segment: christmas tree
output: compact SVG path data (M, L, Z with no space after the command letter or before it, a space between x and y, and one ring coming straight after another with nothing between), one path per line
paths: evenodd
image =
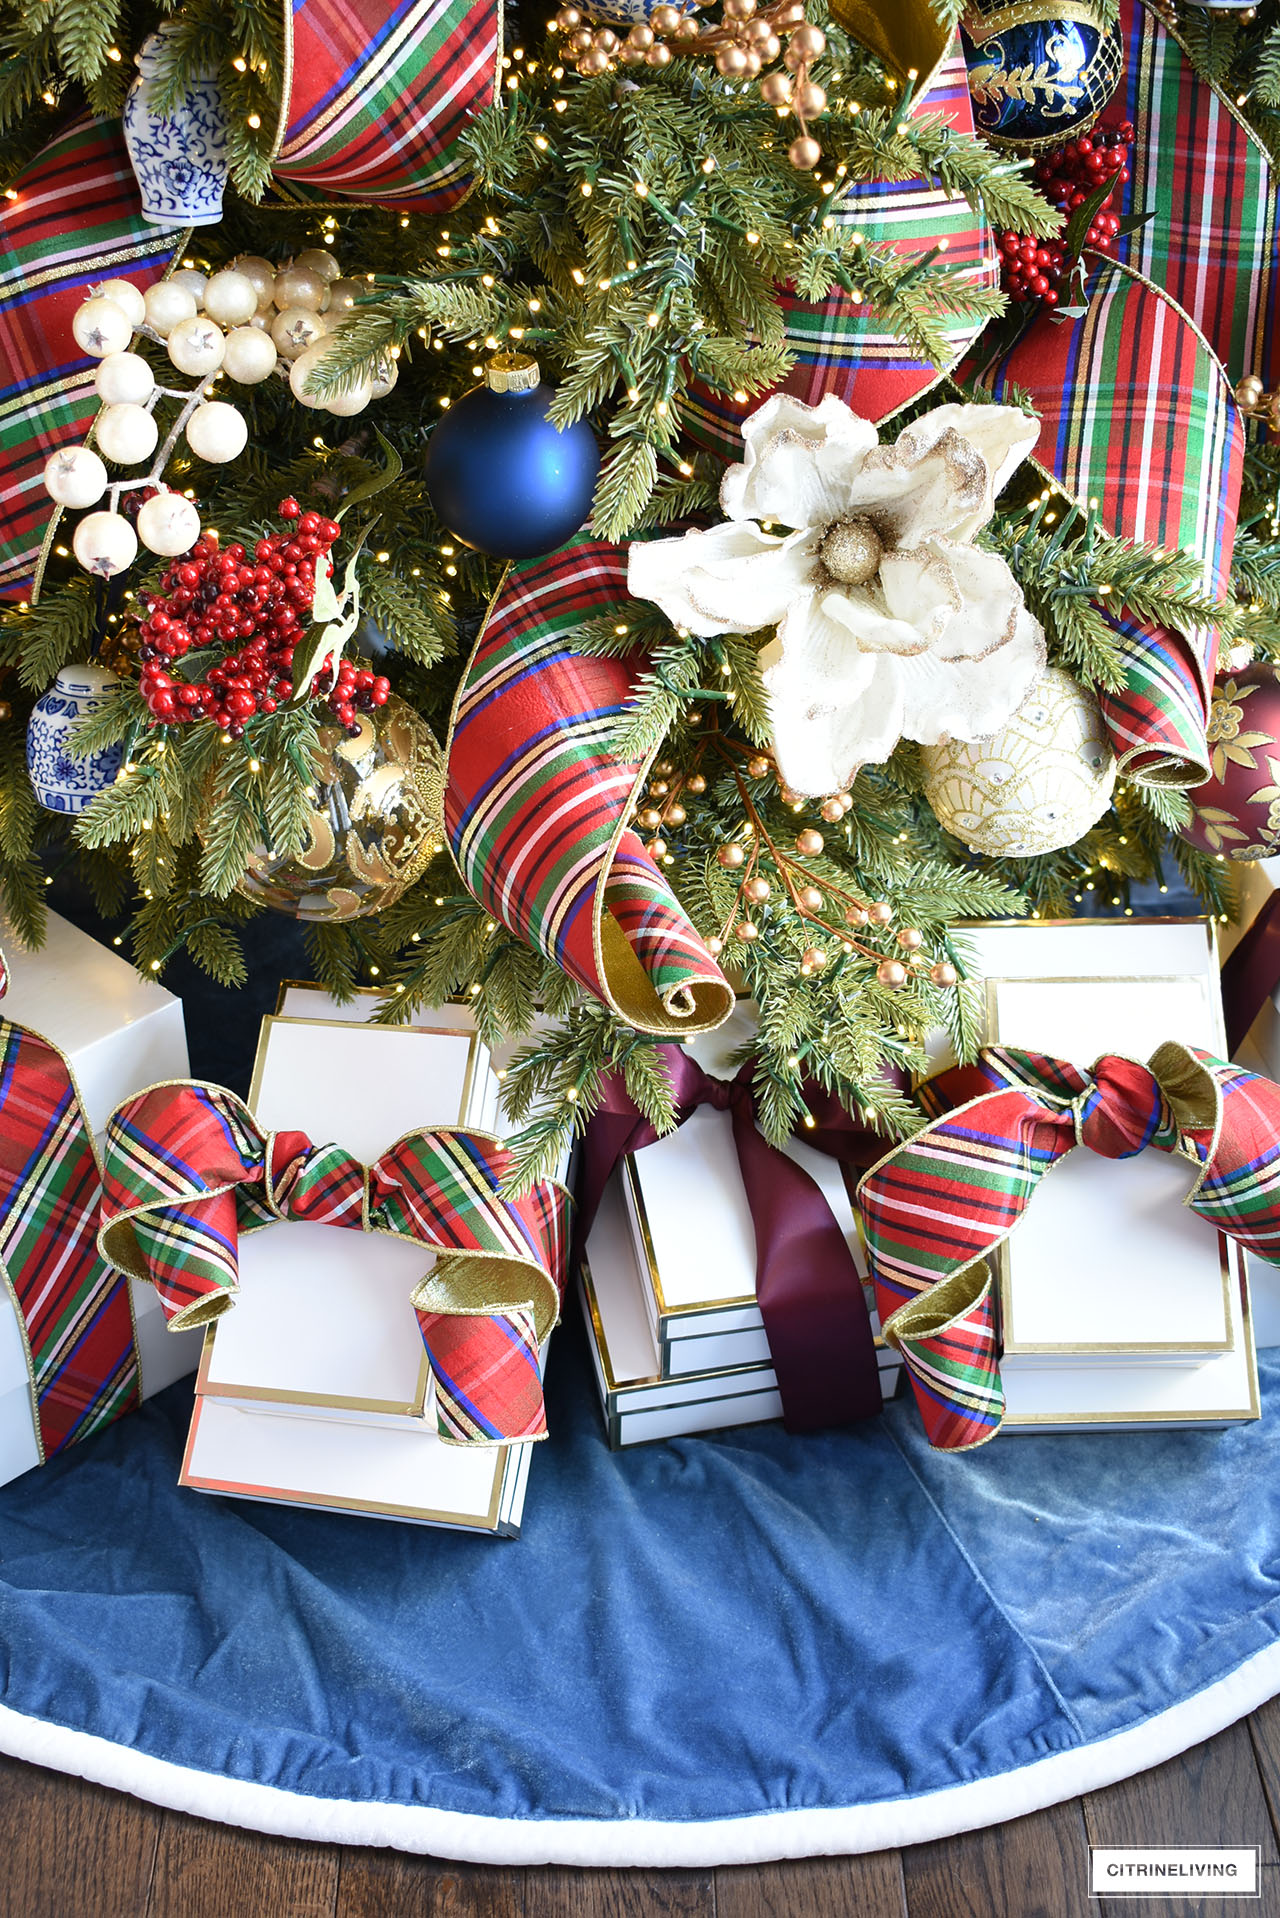
M387 1020L465 993L487 1037L539 1031L506 1078L525 1177L547 1171L613 1071L659 1127L674 1119L660 1045L717 1018L735 990L759 1003L756 1109L771 1138L806 1122L816 1087L891 1137L919 1121L905 1089L936 1026L970 1052L980 1024L961 922L997 915L1070 916L1091 898L1124 911L1132 884L1182 876L1218 915L1230 910L1227 857L1259 836L1195 805L1213 764L1208 706L1215 655L1237 670L1280 654L1280 466L1252 344L1191 343L1197 426L1176 425L1184 503L1229 495L1234 540L1150 538L1036 445L1061 358L1163 242L1154 139L1115 96L1000 130L1021 97L970 19L968 91L953 6L730 0L698 10L563 6L553 20L496 5L350 6L350 57L325 70L308 11L248 0L126 6L106 0L5 0L0 149L10 253L6 447L38 477L52 449L88 448L12 509L0 630L0 899L22 937L39 941L48 871L74 861L141 969L157 974L180 948L231 988L263 912L302 916L315 975L337 995L378 984ZM1270 0L1245 15L1185 6L1164 33L1186 83L1222 91L1259 179L1280 128L1280 12ZM71 753L100 788L79 810L42 808L25 751L31 713L65 666L94 661L122 682L77 722ZM1008 764L1062 775L1028 802L972 801L993 735ZM199 141L228 176L219 218L187 226ZM1095 438L1122 458L1143 375L1128 374ZM22 330L23 303L56 281L67 298L44 335ZM1155 28L1133 4L1095 16L1100 45ZM1270 271L1241 219L1239 274ZM98 282L122 316L81 317ZM175 210L145 209L163 169Z

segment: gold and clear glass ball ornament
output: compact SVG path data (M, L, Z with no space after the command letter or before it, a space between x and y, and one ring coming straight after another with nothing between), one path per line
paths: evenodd
M342 922L368 916L389 907L424 871L443 844L443 757L431 730L409 704L392 694L384 707L358 714L358 734L350 736L336 724L320 728L306 846L298 857L281 856L265 845L254 849L239 890L246 896L302 921Z

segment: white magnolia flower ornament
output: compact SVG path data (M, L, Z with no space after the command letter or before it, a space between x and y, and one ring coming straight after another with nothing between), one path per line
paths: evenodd
M812 408L784 394L769 399L744 425L745 460L727 471L720 492L728 522L675 539L630 546L628 588L700 637L777 627L759 657L771 703L774 752L782 779L799 794L827 794L845 788L861 765L885 760L902 736L925 744L990 737L1010 719L1045 663L1044 637L1004 559L970 543L993 513L995 497L1037 440L1037 422L1016 409L983 404L940 406L903 431L895 445L880 445L875 428L830 394ZM778 537L757 521L795 529Z

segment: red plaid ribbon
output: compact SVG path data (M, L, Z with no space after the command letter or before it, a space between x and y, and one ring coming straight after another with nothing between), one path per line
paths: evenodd
M1014 1229L1047 1171L1079 1143L1110 1159L1134 1156L1148 1145L1187 1158L1199 1168L1188 1206L1269 1263L1280 1264L1280 1087L1197 1049L1167 1043L1144 1065L1108 1054L1087 1070L1047 1056L1006 1048L985 1048L975 1065L946 1071L922 1088L921 1100L933 1121L878 1162L859 1184L858 1196L885 1339L901 1350L930 1444L945 1450L970 1450L996 1436L1004 1411L992 1272L985 1259Z
M1120 242L1119 257L1161 287L1201 330L1233 381L1255 371L1269 388L1280 380L1280 210L1271 158L1232 100L1196 71L1174 25L1146 0L1119 0L1120 26L1127 45L1125 110L1138 131L1128 181L1120 193L1123 211L1147 216L1142 224Z
M460 139L469 119L494 100L501 41L497 0L285 0L289 69L274 171L279 179L309 185L348 198L430 214L444 213L471 184Z
M1193 323L1163 292L1118 263L1094 261L1085 316L1069 321L1039 315L978 374L997 399L1026 394L1041 419L1037 458L1081 505L1096 500L1102 524L1129 539L1194 554L1201 563L1202 589L1210 597L1222 596L1230 571L1243 470L1244 426L1222 367ZM1123 613L1107 616L1124 657L1125 685L1101 698L1102 711L1122 770L1139 783L1196 786L1210 775L1206 727L1219 636L1211 626L1190 638Z
M610 736L630 701L633 664L575 653L574 632L583 622L627 601L625 549L581 537L552 556L513 567L491 611L457 693L449 737L445 818L450 845L467 886L498 920L544 953L636 1027L668 1037L688 1036L718 1026L733 1008L733 992L670 887L627 822L649 764L622 763L610 749Z
M99 1258L96 1237L102 1179L93 1138L70 1067L61 1052L41 1035L0 1019L0 1282L13 1299L26 1355L40 1462L137 1407L140 1399L140 1375L127 1279ZM0 952L0 997L8 990L9 972Z
M389 1233L437 1250L436 1265L411 1296L434 1378L440 1435L453 1443L505 1443L542 1438L547 1433L538 1350L558 1319L566 1274L568 1193L548 1180L517 1201L500 1194L512 1164L507 1149L486 1135L456 1129L408 1134L368 1169L335 1145L315 1146L302 1134L264 1132L244 1103L223 1088L189 1082L155 1087L121 1105L108 1124L100 1248L123 1271L154 1284L172 1329L206 1323L231 1306L238 1288L239 1234L285 1219Z

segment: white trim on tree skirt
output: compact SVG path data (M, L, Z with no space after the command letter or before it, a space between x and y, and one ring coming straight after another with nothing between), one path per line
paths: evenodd
M554 1864L587 1867L703 1867L832 1854L853 1854L916 1844L1010 1820L1116 1782L1164 1761L1215 1734L1280 1692L1279 1643L1253 1656L1217 1683L1121 1732L989 1778L918 1796L832 1809L793 1809L703 1821L548 1819L501 1819L418 1806L321 1798L197 1770L0 1707L0 1749L12 1757L77 1776L194 1816L291 1838L382 1847L492 1865Z

